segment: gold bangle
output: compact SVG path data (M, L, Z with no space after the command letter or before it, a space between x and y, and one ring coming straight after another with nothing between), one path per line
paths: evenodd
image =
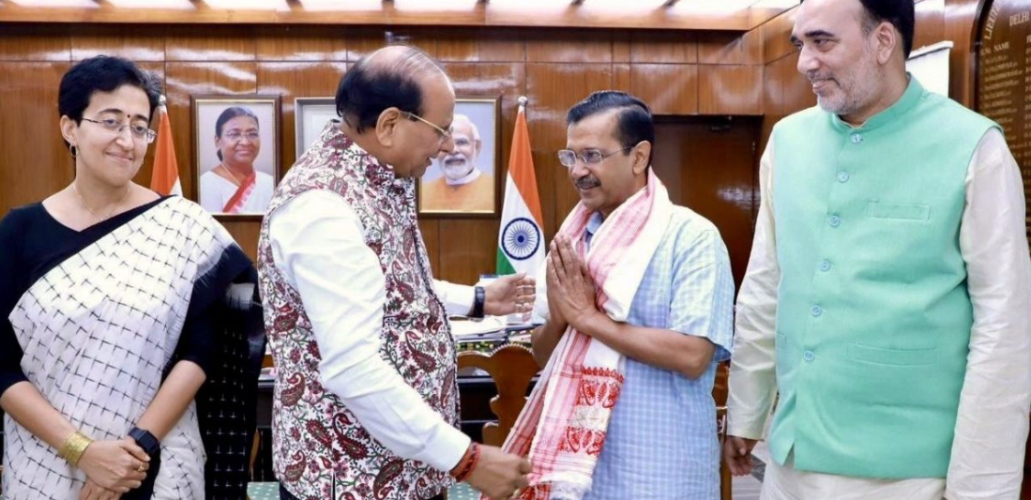
M77 466L79 461L87 448L93 441L93 440L80 432L76 432L67 438L58 451L58 456L66 461L73 466Z

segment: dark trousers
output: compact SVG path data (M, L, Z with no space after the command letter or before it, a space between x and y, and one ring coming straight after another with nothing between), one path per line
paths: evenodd
M281 484L280 489L280 500L302 500L288 492ZM444 500L444 495L440 495L428 500Z

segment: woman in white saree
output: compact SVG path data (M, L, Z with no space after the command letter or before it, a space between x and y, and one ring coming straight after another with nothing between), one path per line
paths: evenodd
M164 197L132 182L156 134L148 126L160 95L151 77L124 59L101 56L78 62L62 79L58 101L62 134L76 166L73 183L42 202L12 210L0 224L0 406L5 411L3 499L199 499L216 497L205 480L205 461L215 448L202 434L205 416L215 428L225 422L211 421L211 411L198 412L197 405L221 395L202 397L226 382L228 364L241 371L234 384L257 375L248 362L264 335L226 336L227 322L246 323L230 311L253 311L255 274L251 263L225 230L199 206L178 196ZM253 407L245 404L235 422L253 427ZM243 401L250 388L236 387Z

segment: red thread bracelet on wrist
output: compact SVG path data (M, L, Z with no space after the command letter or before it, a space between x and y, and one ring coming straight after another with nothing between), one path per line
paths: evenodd
M454 478L457 482L461 482L465 481L475 467L479 457L480 451L478 443L472 442L465 455L455 468L456 472L452 474Z

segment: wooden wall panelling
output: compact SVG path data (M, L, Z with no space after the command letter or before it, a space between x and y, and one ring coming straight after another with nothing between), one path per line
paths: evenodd
M785 116L816 105L816 98L807 79L796 70L797 55L791 54L768 64L764 68L763 98L765 110L761 136L759 144L760 152L765 149L768 138L774 124Z
M60 135L57 99L60 79L70 66L69 62L0 62L0 131L0 188L0 217L11 208L39 201L67 185L73 179L74 165ZM30 54L40 54L31 49Z
M428 253L431 268L433 276L437 279L443 279L447 280L446 274L441 266L440 259L440 219L419 219L418 223L422 237ZM476 281L472 281L464 284L471 284Z
M419 48L424 51L432 57L437 57L437 40L432 35L433 31L416 27L364 27L360 28L346 28L347 58L348 62L354 62L375 51L388 45L386 33L390 32L395 36L395 40L404 40L409 44Z
M256 54L256 45L255 28L250 26L226 25L224 26L205 26L202 35L197 33L197 27L183 26L168 26L166 52L166 61L254 61Z
M796 49L790 41L790 36L797 13L797 8L793 8L763 24L759 29L762 41L763 53L763 62L768 63L790 54L795 53Z
M514 29L471 29L453 28L439 31L435 35L437 42L437 59L443 62L526 62L526 42L522 35Z
M389 24L400 25L447 25L478 26L486 24L486 10L487 4L478 1L469 8L450 8L438 6L432 9L420 8L426 5L420 0L398 0L383 4L383 10L387 12Z
M260 61L345 61L347 57L346 30L341 28L318 26L259 26L255 28L256 58Z
M613 89L622 91L633 94L632 87L632 64L614 64L613 69L614 73L613 78Z
M538 30L526 42L527 57L526 62L531 63L545 62L564 63L613 63L613 45L612 32L605 30L581 30L565 29L563 30Z
M227 230L252 261L257 262L257 249L260 236L261 225L260 221L242 220L222 217L218 220Z
M636 64L643 63L666 64L692 64L698 62L698 48L697 35L692 32L677 32L659 31L655 32L643 31L635 31L630 34L630 62Z
M572 8L569 1L531 2L533 9L511 3L487 3L486 24L531 27L580 27L634 29L721 30L746 31L771 14L770 9L750 8L722 14L714 14L710 12L691 12L689 5L686 9L672 11L659 8L659 3L653 6L636 4L628 0L620 3L582 2ZM695 2L685 2L680 5L686 5Z
M965 106L973 108L974 103L974 77L975 73L973 49L973 37L981 7L985 0L946 0L944 14L944 39L953 41L954 45L950 53L950 96Z
M294 99L300 97L331 97L335 96L338 85L346 70L346 63L340 62L258 62L257 67L257 94L280 95L282 111L281 124L281 173L285 174L293 164L297 156L295 132L295 118Z
M448 281L470 285L478 281L480 274L495 274L499 219L440 219L438 222L440 230L439 237L439 265L434 271L435 276L439 276Z
M944 25L944 18L945 0L923 0L915 5L915 12L916 16L914 41L913 48L916 49L936 43L945 40Z
M632 62L632 40L631 32L624 30L614 30L612 33L612 63L628 63Z
M594 91L610 89L613 84L613 70L611 64L527 64L527 94L530 99L527 115L528 126L544 219L546 241L550 241L558 226L580 198L570 183L567 169L558 163L556 152L565 147L566 139L565 115L569 108Z
M165 28L161 26L152 26L145 29L127 25L109 25L82 24L69 26L72 60L77 61L99 55L105 55L122 57L135 62L163 62L165 58Z
M797 71L797 58L793 56L782 59L780 62L780 69L783 74L784 90L783 88L784 110L786 115L817 105L817 98L808 79Z
M784 116L786 112L784 102L784 88L786 75L782 66L786 64L789 66L793 58L785 57L764 66L763 95L763 104L764 114L761 134L759 144L759 156L765 149L768 138L774 124Z
M787 75L785 68L792 71L794 58L790 57L785 57L764 66L763 95L763 106L764 112L767 117L781 117L786 113L784 103L783 89Z
M704 115L759 115L763 114L762 101L763 67L750 65L698 65L698 113Z
M689 207L715 224L728 248L735 282L739 287L745 271L752 241L753 181L755 157L752 144L758 140L760 118L733 119L706 117L682 121L661 120L657 125L656 152L654 164L657 173L670 187L671 201Z
M116 6L106 1L85 7L53 7L21 6L13 2L6 2L0 10L0 22L23 23L83 23L213 25L334 25L453 26L547 28L590 28L748 31L781 11L783 7L752 7L719 14L709 12L673 11L590 3L573 8L566 2L553 2L549 5L533 2L533 8L481 2L464 9L442 9L437 6L421 8L401 0L394 2L385 2L366 9L352 5L333 10L317 9L307 10L299 3L284 11L215 8L202 4L193 9L143 9Z
M735 32L703 32L698 35L698 63L703 64L756 65L763 64L762 39L759 30L752 30L743 34Z
M699 74L697 65L691 64L631 64L630 71L631 92L646 102L651 108L654 114L687 115L693 115L699 112L698 102Z
M71 60L71 46L68 25L32 24L25 25L11 24L0 24L0 61L61 61L66 62Z

